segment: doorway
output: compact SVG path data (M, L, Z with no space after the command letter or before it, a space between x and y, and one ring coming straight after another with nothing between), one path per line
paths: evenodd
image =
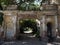
M36 19L21 19L23 20L19 20L19 28L18 39L21 37L24 38L22 37L27 37L32 38L37 36L38 33L39 35L39 31L38 31Z
M46 35L50 35L50 37L52 37L56 38L56 19L54 15L46 15L45 20L46 18L46 23L45 21L46 25L46 29L47 33Z
M52 36L52 23L51 22L47 22L47 34L49 34L49 32Z
M20 33L34 33L35 34L37 30L37 28L35 20L31 19L24 19L26 20L22 20L18 23L20 23Z

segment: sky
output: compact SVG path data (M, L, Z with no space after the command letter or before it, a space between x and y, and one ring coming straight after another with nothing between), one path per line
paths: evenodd
M35 0L34 4L36 4L40 5L40 4L42 0Z

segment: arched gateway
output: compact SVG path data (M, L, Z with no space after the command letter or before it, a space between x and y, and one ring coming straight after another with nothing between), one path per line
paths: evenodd
M46 32L47 32L47 26L46 25L48 21L51 20L52 23L53 23L52 32L53 33L52 35L55 37L56 36L56 25L57 25L57 17L56 17L55 12L52 13L51 11L50 12L41 12L41 11L4 11L3 13L4 13L4 32L5 32L5 36L6 38L11 39L13 38L13 39L16 38L16 36L18 36L19 28L21 26L19 25L19 20L24 20L24 19L35 19L37 23L37 26L38 28L37 29L39 30L40 33L39 36L41 36L41 37L46 37L46 35L47 33ZM49 15L49 14L51 14ZM48 18L49 18L49 19ZM48 20L47 20L48 19Z
M39 30L40 33L40 20L41 19L39 19L37 14L39 13L32 11L19 11L21 12L15 11L4 11L5 16L4 14L5 27L5 34L6 38L13 39L11 38L16 38L16 36L20 35L18 34L20 29L20 25L19 22L20 20L29 19L36 20L36 24L37 23L36 25L38 30ZM38 28L39 28L39 29L38 29Z
M25 30L23 28L31 28L32 29L32 33L29 33L32 34L33 33L34 34L39 31L40 32L40 20L38 19L37 14L35 12L31 11L30 13L29 11L26 12L26 11L25 12L20 12L20 13L18 13L18 16L17 16L18 18L17 18L17 25L19 26L17 28L18 30L16 30L17 31L16 34L18 34L16 35L18 37L20 34L23 34L23 30ZM24 23L25 25L23 25L24 27L22 27L22 24L19 24L19 22L20 20L24 20L25 22ZM30 22L31 20L35 20L35 23L33 22L34 24L33 24ZM28 34L28 32L24 33L25 35ZM35 26L34 25L35 25ZM34 27L33 27L34 26ZM19 33L20 32L20 33Z

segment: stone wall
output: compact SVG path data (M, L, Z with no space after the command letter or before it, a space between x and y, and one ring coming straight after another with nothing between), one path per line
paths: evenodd
M6 38L10 38L9 39L13 38L16 32L16 24L17 16L17 12L15 11L6 11L2 12L4 13L4 18L5 26L4 24L5 30L5 34Z
M52 21L54 26L53 26L53 30L52 31L54 33L53 36L56 36L56 25L57 23L56 22L55 16L57 15L57 12L56 11L17 11L16 9L15 11L8 11L7 9L6 11L2 11L4 13L4 23L6 24L4 26L5 28L4 30L5 30L5 36L6 36L6 38L10 38L11 39L11 38L14 38L14 36L16 36L17 33L18 33L18 30L19 30L19 21L20 19L38 19L41 23L40 27L42 28L40 30L41 33L40 33L40 36L44 37L45 34L45 35L47 30L46 30L46 23L49 22L47 21L48 18L51 18L51 21ZM60 20L60 19L59 19ZM45 33L45 34L44 33Z

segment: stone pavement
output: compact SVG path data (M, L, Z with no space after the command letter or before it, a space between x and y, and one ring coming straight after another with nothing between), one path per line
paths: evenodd
M22 39L18 41L19 40L15 41L5 42L1 44L0 45L60 45L60 43L58 42L47 43L47 41L41 41L37 38L31 38L23 37Z

